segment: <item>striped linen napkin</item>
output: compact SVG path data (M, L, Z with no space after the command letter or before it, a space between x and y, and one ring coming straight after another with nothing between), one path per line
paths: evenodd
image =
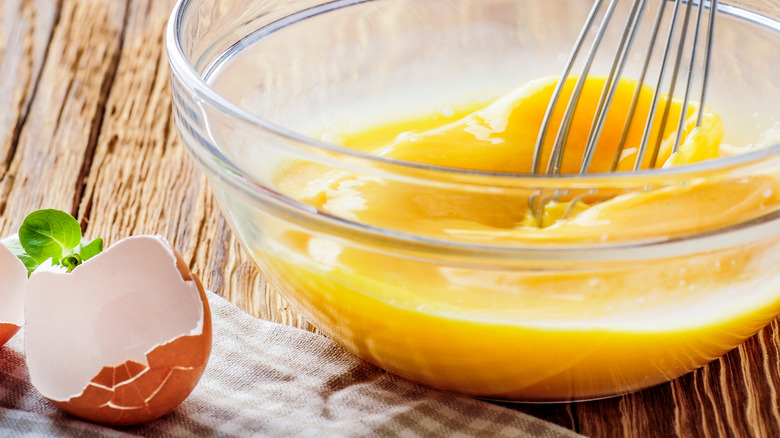
M164 437L233 436L318 436L341 437L368 436L489 436L570 437L581 436L561 427L513 410L467 397L444 393L399 378L357 358L327 338L307 331L254 318L212 292L208 292L213 318L214 341L211 357L203 378L188 399L174 411L155 421L134 427L110 428L83 422L60 411L36 392L29 382L23 354L23 330L0 350L0 437L90 436L109 437L140 436Z

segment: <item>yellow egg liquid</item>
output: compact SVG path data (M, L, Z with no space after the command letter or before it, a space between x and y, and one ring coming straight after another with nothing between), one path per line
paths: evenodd
M406 257L383 252L380 244L353 244L339 238L279 225L280 235L271 245L255 251L257 261L283 289L295 291L289 298L312 322L354 353L391 372L436 388L497 399L536 401L582 400L624 393L667 381L709 362L742 342L780 313L780 269L776 265L780 244L776 238L745 240L744 244L668 257L649 254L647 259L573 262L542 260L505 261L484 266L434 261L411 253ZM469 193L446 188L425 191L409 183L356 174L315 163L291 163L279 172L277 185L286 195L342 218L409 233L483 244L543 246L564 243L601 244L647 238L668 238L715 229L754 218L780 205L780 187L774 175L760 174L736 178L718 174L677 186L620 193L604 201L600 196L563 197L545 206L543 223L538 224L527 203L532 193L504 190ZM394 159L446 167L497 172L528 172L539 127L555 82L548 77L526 85L484 107L385 124L355 133L337 133L342 145ZM660 119L651 132L651 145L661 136L656 166L676 166L718 157L723 128L718 116L705 110L704 123L695 130L696 104L685 110L685 138L676 154L671 154L676 121L660 132ZM562 163L562 173L576 173L604 78L588 78ZM609 170L635 84L625 80L620 85L590 170L594 172ZM618 169L632 169L644 125L636 122L630 129ZM653 90L642 89L636 118L645 120ZM671 103L671 120L678 120L683 109L678 101ZM562 118L563 107L553 115L553 130ZM573 213L561 219L571 203L576 203ZM566 83L564 101L573 84ZM642 167L648 168L651 158L646 156Z

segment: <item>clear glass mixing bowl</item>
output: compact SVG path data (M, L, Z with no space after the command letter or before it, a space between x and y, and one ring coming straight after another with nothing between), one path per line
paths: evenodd
M779 14L774 9L721 3L708 103L724 119L727 143L754 146L747 153L683 167L645 172L552 177L465 171L390 160L330 144L321 132L356 129L403 116L421 115L471 100L491 100L536 77L558 73L591 3L572 0L409 0L263 1L181 0L174 10L166 34L177 128L187 150L206 175L232 229L269 281L322 331L359 356L391 372L436 388L496 399L532 401L580 400L621 394L673 379L713 360L751 336L780 312L780 146L775 146L780 97ZM599 228L558 239L494 239L490 234L462 236L404 219L410 210L432 204L458 206L452 210L522 208L530 194L586 191L599 196L653 189L673 193L660 201L662 218L638 209L632 225L621 229ZM377 186L369 207L384 204L383 215L342 214L310 204L302 187L319 184L329 171ZM674 230L651 225L678 215ZM294 173L302 183L294 190L283 183ZM641 63L633 57L627 75L635 74Z

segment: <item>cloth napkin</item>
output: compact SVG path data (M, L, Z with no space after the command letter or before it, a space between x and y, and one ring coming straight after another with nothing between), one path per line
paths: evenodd
M112 428L87 423L62 412L38 394L30 384L23 354L23 329L0 350L0 437L73 436L125 437L130 436L176 437L221 436L324 436L335 437L380 436L414 437L419 436L485 436L572 437L580 435L534 417L483 401L433 390L387 373L355 357L326 337L303 330L254 318L212 292L207 292L213 316L213 348L209 363L202 379L191 395L175 410L159 419L139 426Z

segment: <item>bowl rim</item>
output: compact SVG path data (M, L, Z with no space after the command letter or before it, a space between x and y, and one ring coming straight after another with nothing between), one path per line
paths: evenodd
M528 180L533 181L576 181L586 184L592 180L617 182L650 177L692 176L703 172L714 171L747 164L780 154L780 144L759 148L743 153L676 167L648 169L628 172L590 172L583 174L539 174L483 171L432 165L383 157L333 144L299 133L254 114L223 96L208 84L188 59L178 38L184 17L196 0L178 0L172 11L166 27L166 49L172 74L180 78L180 82L202 102L217 109L224 114L285 139L321 150L372 162L418 170L448 173L454 175ZM323 0L318 5L299 10L267 24L254 32L267 29L263 36L303 20L328 12L373 0ZM718 13L726 13L772 28L780 33L780 22L770 19L757 13L723 3L718 3ZM245 179L255 181L242 167L221 153L220 160Z

